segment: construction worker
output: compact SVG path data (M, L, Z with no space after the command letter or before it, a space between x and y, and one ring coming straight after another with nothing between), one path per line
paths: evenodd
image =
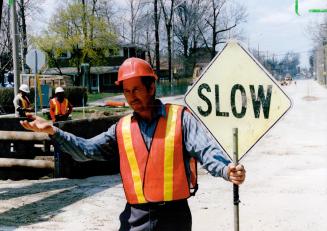
M30 102L28 98L28 94L30 93L30 89L29 88L26 84L22 84L19 88L19 92L18 93L15 97L13 101L13 102L15 109L15 116L18 117L26 117L26 112L32 112L33 110L34 109L30 107Z
M40 131L48 133L54 142L59 144L63 151L70 154L76 161L97 160L107 160L118 152L120 163L120 172L127 202L124 210L120 216L120 231L130 230L137 231L145 230L176 231L190 231L192 226L192 219L187 200L196 190L196 170L193 159L197 159L213 176L218 176L238 185L245 181L245 170L243 166L232 164L212 137L209 137L202 124L183 106L171 104L164 104L155 97L156 88L155 81L157 77L151 67L146 61L136 58L128 58L120 67L118 73L118 79L115 83L123 88L123 93L130 107L134 110L133 114L122 117L117 123L113 125L105 132L90 139L84 139L63 131L47 123L42 119L38 117L33 122L21 121L22 127L34 131ZM109 144L113 149L112 153L108 153L107 148Z
M57 87L55 90L55 97L50 100L50 115L51 119L53 122L64 121L68 119L68 117L71 113L73 108L71 104L69 102L67 98L65 98L64 91L65 90L61 87Z

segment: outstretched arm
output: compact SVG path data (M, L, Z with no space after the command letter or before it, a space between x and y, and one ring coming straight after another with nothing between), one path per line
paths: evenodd
M85 139L81 137L76 136L70 133L62 131L62 130L52 125L47 121L39 117L29 115L27 116L34 121L30 121L32 122L24 121L20 122L25 129L37 132L44 132L50 135L51 139L58 144L59 148L63 151L69 154L77 161L85 161L93 159L96 160L106 160L111 159L112 156L117 154L116 147L117 147L115 135L115 125L110 127L107 132L104 132L94 137L89 139Z

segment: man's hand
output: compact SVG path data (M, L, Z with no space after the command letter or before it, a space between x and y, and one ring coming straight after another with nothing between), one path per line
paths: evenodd
M235 184L238 185L242 184L244 182L246 174L246 172L243 165L239 164L236 167L234 163L230 163L228 166L227 174L228 174L229 181L230 181Z
M42 132L52 135L55 133L55 130L53 126L46 120L40 117L29 114L27 116L28 118L34 120L31 122L26 121L28 120L22 121L20 121L21 124L25 129L30 130L36 132Z

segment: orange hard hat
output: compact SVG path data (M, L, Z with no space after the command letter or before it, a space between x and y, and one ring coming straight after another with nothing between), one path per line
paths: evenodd
M123 81L131 78L138 77L143 77L147 76L152 77L156 80L157 80L157 76L154 72L152 68L149 63L142 59L138 58L127 58L120 67L118 71L118 80L114 82L116 83L114 84L118 85Z

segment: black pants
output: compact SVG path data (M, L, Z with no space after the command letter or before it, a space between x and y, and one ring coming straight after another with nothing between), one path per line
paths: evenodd
M190 210L188 204L187 200L180 200L176 201L161 203L149 203L145 204L133 205L126 203L125 210L121 213L120 218L121 226L119 230L122 231L191 231L192 227L192 219Z

